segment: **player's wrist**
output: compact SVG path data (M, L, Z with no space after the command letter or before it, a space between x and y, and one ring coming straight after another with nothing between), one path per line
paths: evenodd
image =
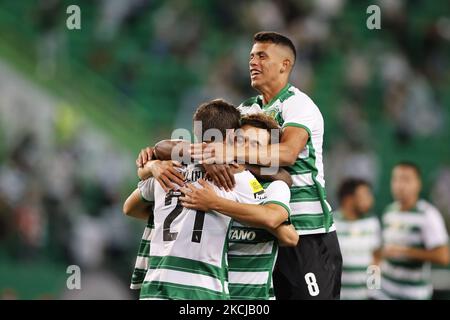
M139 168L138 171L138 175L141 180L144 180L155 176L156 169L156 165L162 161L159 160L151 160L145 164L143 168Z
M216 195L212 196L209 202L209 206L211 210L218 211L224 211L224 201L225 199Z

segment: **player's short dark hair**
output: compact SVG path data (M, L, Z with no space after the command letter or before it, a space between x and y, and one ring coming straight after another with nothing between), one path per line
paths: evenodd
M415 163L411 161L406 161L406 160L404 161L400 161L395 164L394 168L397 167L405 167L413 169L413 170L417 175L418 178L421 179L422 175L421 171L418 165Z
M288 47L292 52L294 56L294 60L293 63L295 62L296 56L296 50L294 45L292 41L287 37L281 34L276 32L266 31L262 31L257 33L256 33L253 38L255 43L258 42L268 42L273 43L278 45L282 45Z
M281 130L278 124L274 119L267 115L263 113L257 113L255 114L247 115L241 118L241 127L245 125L247 125L258 128L267 130L272 138L273 135L278 135L279 138L281 134Z
M340 185L338 189L338 197L339 203L343 203L342 202L346 197L351 196L355 194L357 188L361 186L366 186L370 188L371 186L369 182L363 179L353 178L348 178L343 181Z
M221 99L216 99L202 104L198 107L193 116L193 121L201 121L202 124L201 128L201 132L194 132L199 141L202 141L205 132L210 129L218 129L222 135L223 139L225 139L227 129L236 129L240 127L240 112L232 105Z

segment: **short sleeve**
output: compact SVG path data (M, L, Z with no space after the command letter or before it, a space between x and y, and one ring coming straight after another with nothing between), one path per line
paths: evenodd
M282 206L288 213L289 218L290 216L290 205L289 207L290 199L290 190L287 184L282 181L278 180L271 183L265 190L266 196L264 203L265 204L273 203Z
M303 94L299 95L295 95L286 100L283 104L282 109L282 116L284 121L283 128L291 126L296 127L304 128L308 133L310 137L320 119L321 115L317 107L311 99Z
M436 208L432 207L425 211L425 219L424 225L422 229L422 233L424 240L425 245L427 249L432 249L444 245L448 244L448 236L445 225L444 221L439 211Z
M155 180L153 177L145 180L139 181L138 186L142 199L149 202L153 202L155 199L154 193L155 185Z

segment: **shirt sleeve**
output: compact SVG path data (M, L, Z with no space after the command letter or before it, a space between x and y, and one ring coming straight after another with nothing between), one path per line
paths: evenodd
M266 199L263 204L268 204L270 203L279 205L283 207L287 212L289 218L291 213L289 204L290 202L290 190L287 184L282 181L278 180L273 182L267 187L265 191L266 195Z
M154 192L155 188L155 179L152 177L145 180L139 181L138 186L142 199L149 202L154 202L155 200Z
M282 109L282 116L284 121L283 128L290 126L298 127L303 128L307 131L310 136L315 129L317 125L318 121L321 121L321 115L317 107L311 99L305 95L302 94L293 96L284 102Z
M427 249L432 249L443 245L447 245L448 241L448 236L445 225L444 221L440 213L436 208L432 207L425 212L426 221L422 230L422 233L424 240L425 245Z

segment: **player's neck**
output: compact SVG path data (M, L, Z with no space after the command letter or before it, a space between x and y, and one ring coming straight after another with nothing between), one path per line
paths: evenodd
M403 211L409 211L415 207L418 200L418 197L410 197L412 198L401 200L403 201L399 201L400 206L400 210Z
M280 92L287 84L289 82L285 81L281 81L276 83L269 85L271 86L266 86L258 89L258 90L261 94L263 98L263 104L265 105L271 102Z
M353 207L349 206L342 206L340 210L345 219L350 220L356 220L359 218L359 214L358 213Z

